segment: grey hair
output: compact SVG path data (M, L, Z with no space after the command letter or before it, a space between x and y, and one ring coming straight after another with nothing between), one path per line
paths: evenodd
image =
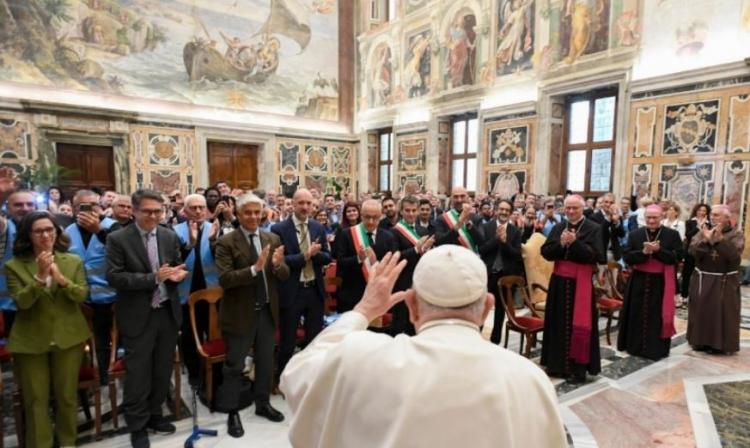
M78 204L85 197L94 196L97 198L97 202L99 201L100 195L95 192L91 190L85 189L81 189L76 192L73 198L73 204Z
M121 202L126 202L132 204L132 200L130 196L128 195L119 194L112 200L112 205L114 205Z
M260 205L262 209L265 208L265 201L256 195L252 193L247 193L242 195L236 199L236 208L237 212L241 212L243 208L247 205L252 203Z
M190 194L184 198L184 205L187 206L191 203L189 202L197 201L199 201L202 202L205 206L206 202L205 196L204 196L200 194Z

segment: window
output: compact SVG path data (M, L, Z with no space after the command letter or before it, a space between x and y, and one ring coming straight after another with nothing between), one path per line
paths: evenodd
M388 129L379 131L378 173L378 187L380 191L390 191L391 189L393 174L393 149L394 135L391 129Z
M386 17L389 22L395 20L397 15L397 0L387 0L387 13Z
M474 115L456 116L452 121L452 129L451 140L452 144L450 169L451 173L451 187L463 187L470 191L476 191L478 174L477 169L478 123L478 118Z
M565 189L586 195L595 195L612 190L612 174L616 119L616 92L611 90L589 92L582 95L571 96L566 102L565 135L563 149L565 168Z

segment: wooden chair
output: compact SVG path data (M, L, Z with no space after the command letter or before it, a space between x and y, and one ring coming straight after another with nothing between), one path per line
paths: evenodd
M611 345L611 325L613 319L619 319L619 312L623 306L623 297L620 291L618 280L622 278L622 268L620 264L616 262L609 262L604 273L604 284L595 289L597 300L597 306L601 314L607 317L606 330L606 336L607 344Z
M329 314L334 313L336 309L336 293L342 282L341 278L336 276L337 270L337 266L336 262L332 262L325 267L324 272L324 281L325 283L324 288L327 296L325 299L325 306L324 313Z
M210 406L213 402L213 365L219 363L224 362L226 355L226 346L221 334L219 324L218 307L218 303L223 296L223 289L219 287L214 287L197 291L190 294L188 301L189 312L191 327L195 341L196 346L202 362L205 374L206 399ZM208 340L202 341L197 331L195 309L196 304L202 301L206 301L209 306L209 317Z
M114 429L118 429L119 425L119 416L117 404L117 388L116 384L117 380L123 380L126 374L126 370L125 359L118 355L119 343L119 332L117 328L116 317L116 304L113 308L113 323L111 331L111 340L110 355L108 371L108 386L112 420ZM176 421L181 418L181 364L178 350L176 348L173 366L175 387L173 401L173 409Z
M520 332L520 339L519 354L524 349L524 338L526 338L526 346L523 354L528 358L530 355L531 347L536 345L537 334L543 330L544 324L544 320L535 310L527 293L526 283L522 276L505 276L498 279L498 286L501 296L501 302L507 316L505 336L505 349L508 345L509 331ZM524 316L516 315L516 310L513 292L513 288L517 288L522 296L524 303L530 310L530 315Z
M83 303L80 307L85 317L91 334L85 344L85 352L83 362L79 370L78 390L84 394L78 396L86 399L89 392L93 392L95 411L94 419L95 439L97 441L102 439L101 428L101 390L97 358L96 353L95 339L93 335L93 310L88 306ZM23 411L23 393L18 381L15 381L15 386L13 395L14 399L14 412L16 416L16 426L18 442L20 447L25 446L25 427ZM84 410L88 417L87 403L83 402Z

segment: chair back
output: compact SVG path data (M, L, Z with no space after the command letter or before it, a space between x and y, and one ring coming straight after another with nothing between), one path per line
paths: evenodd
M537 232L532 235L527 242L522 245L522 254L526 275L528 285L538 285L542 288L533 288L528 291L530 300L532 304L542 303L546 301L547 297L546 291L554 268L554 263L548 261L541 256L541 248L546 240L543 234Z
M205 358L209 356L203 352L202 345L205 341L202 342L197 330L195 308L197 303L204 301L208 303L209 313L208 340L211 341L218 340L222 338L219 322L218 303L223 296L223 289L220 287L213 287L196 291L190 294L188 301L189 314L192 332L194 336L197 349Z
M517 325L515 301L514 298L514 289L517 289L521 295L525 306L529 308L530 312L533 317L541 317L534 309L533 305L527 293L526 282L522 276L503 276L498 281L498 289L501 295L500 301L501 301L507 317L512 323Z
M332 262L326 266L324 272L325 292L329 294L336 294L337 290L341 283L341 278L336 277L337 270L337 266L336 262Z
M604 286L607 292L608 297L614 298L619 300L623 300L623 296L621 292L621 287L624 286L620 283L622 272L622 266L616 262L608 262L606 271L605 272L605 284Z

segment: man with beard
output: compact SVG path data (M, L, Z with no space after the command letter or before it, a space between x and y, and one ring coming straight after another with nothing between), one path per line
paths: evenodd
M646 226L630 232L623 259L633 270L626 288L623 308L620 314L620 327L618 335L618 350L627 352L632 355L658 360L669 355L671 338L675 333L674 325L676 284L676 266L683 257L683 247L679 232L661 225L662 208L656 205L650 205L645 212Z
M500 344L505 316L501 293L498 287L498 280L502 277L510 275L522 275L521 243L521 231L508 221L513 210L512 203L507 200L502 200L498 203L497 214L497 219L486 223L483 228L484 241L478 249L487 269L488 277L488 291L492 293L496 299L493 330L490 338L493 343Z
M378 227L390 231L399 221L398 211L396 207L396 202L394 198L387 195L381 202L383 210L385 217L381 220Z
M564 203L567 222L558 224L553 229L541 249L544 258L555 263L553 275L550 279L546 307L542 347L541 364L546 367L549 376L568 377L571 383L585 382L587 371L594 376L601 371L596 304L593 298L592 276L596 270L597 263L605 263L600 226L583 217L584 201L579 195L570 195Z
M415 196L407 196L401 200L401 213L402 219L393 227L392 231L397 240L401 258L408 262L396 281L394 291L406 291L412 287L412 277L417 263L424 252L430 249L434 243L434 237L428 235L426 231L416 225L418 213L417 206L419 202ZM393 319L391 327L391 334L396 335L402 333L414 335L414 328L409 319L408 310L402 301L392 307Z
M478 245L481 240L481 235L474 224L474 214L470 199L465 188L461 187L454 187L451 194L452 208L439 216L435 223L436 235L436 245L452 244L461 245L477 253L478 253Z
M695 270L691 278L687 337L689 344L697 350L705 350L711 353L733 353L739 351L739 340L741 300L739 284L740 280L738 271L744 246L744 236L730 224L731 214L728 205L718 205L711 208L710 217L713 228L706 227L694 236L688 250L695 260Z
M429 235L434 235L435 232L434 223L431 217L432 211L432 206L429 199L424 198L419 201L419 216L417 221L416 226L420 228L424 231Z

